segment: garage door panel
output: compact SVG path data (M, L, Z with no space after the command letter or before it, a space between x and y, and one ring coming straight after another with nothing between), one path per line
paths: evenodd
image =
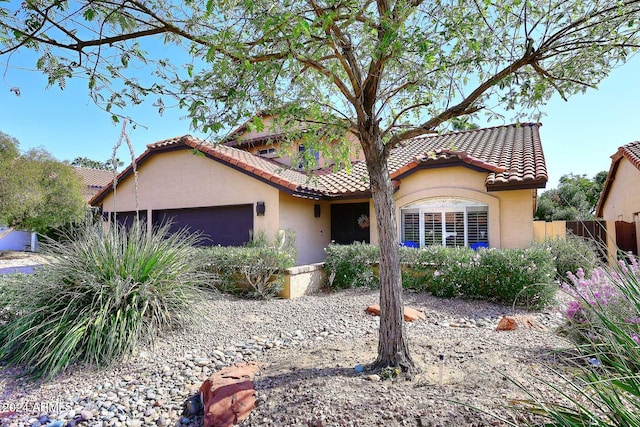
M219 245L224 246L239 246L249 241L253 226L253 210L252 205L235 205L233 206L209 207L181 209L158 210L153 212L153 220L156 225L170 222L170 232L174 233L181 229L186 228L193 232L198 231L202 233L204 238L201 244L205 246Z

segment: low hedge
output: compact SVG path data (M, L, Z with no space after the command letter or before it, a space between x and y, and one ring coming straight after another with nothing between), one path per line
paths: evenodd
M292 232L288 231L277 236L275 245L270 245L264 236L259 236L246 246L240 247L211 247L202 249L202 260L203 269L214 276L214 286L222 291L246 297L263 299L275 296L281 291L284 283L284 271L294 265L296 260L295 245L295 238Z
M582 237L571 234L567 234L566 238L561 238L547 239L534 245L547 250L550 252L554 262L556 272L555 276L557 280L564 282L568 281L567 272L575 273L581 268L587 277L590 277L593 269L601 264L598 258L596 245L593 241Z
M448 248L436 246L419 249L400 247L403 284L405 288L421 292L429 292L436 296L475 298L536 308L540 308L550 303L558 286L553 281L555 270L552 257L549 251L539 247L524 249L482 249L477 252L467 248ZM377 265L379 258L379 248L370 245L355 244L351 245L330 245L327 249L327 256L326 266L329 277L329 287L336 289L357 286L378 286Z
M378 278L374 271L374 266L378 264L379 260L379 247L357 242L350 245L343 245L331 244L324 249L327 254L325 266L327 272L328 282L328 286L333 289L342 289L356 287L378 287Z

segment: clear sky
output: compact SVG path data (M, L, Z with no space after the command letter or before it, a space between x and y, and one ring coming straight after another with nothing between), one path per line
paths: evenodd
M586 94L577 95L564 102L558 95L543 109L547 115L542 118L541 136L549 174L547 189L555 187L561 175L572 173L593 176L600 171L609 169L611 156L619 146L640 139L640 55L636 55L630 62L613 72L600 86L598 90L588 90ZM5 67L6 59L0 57L0 131L19 139L23 150L42 146L60 160L71 160L76 157L88 157L94 160L104 161L111 157L112 149L120 137L121 125L114 125L109 114L96 107L89 98L84 80L70 80L64 91L56 87L46 88L46 78L40 73ZM146 145L164 139L189 133L200 136L189 129L189 120L183 117L187 114L176 109L169 109L160 117L152 104L156 99L151 99L145 104L128 108L126 113L144 126L139 126L129 132L137 156L144 151ZM116 155L127 164L131 160L127 147L121 147ZM16 96L10 89L19 87L21 96ZM491 125L503 124L493 121ZM12 60L12 65L21 64Z

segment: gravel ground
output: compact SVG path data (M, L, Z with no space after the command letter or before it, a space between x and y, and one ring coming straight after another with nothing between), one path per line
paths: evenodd
M154 348L140 348L131 359L116 366L99 370L85 367L71 369L49 381L31 383L22 378L18 370L0 367L0 426L144 426L182 426L203 424L201 416L183 412L185 400L196 392L203 381L215 370L241 360L255 360L263 364L262 372L255 378L259 405L241 426L497 426L506 424L480 411L511 417L504 407L527 397L526 393L513 384L513 380L541 389L549 397L544 381L555 382L556 376L550 367L556 363L551 351L568 345L552 331L562 320L557 308L532 314L485 302L441 299L422 294L405 293L405 304L425 312L427 320L406 324L413 358L420 371L412 381L392 381L356 371L354 367L375 360L379 320L363 312L367 305L378 302L378 292L373 290L349 290L336 293L323 293L292 300L248 301L220 295L198 302L199 321L184 330L162 335ZM519 329L507 332L496 332L495 327L500 317L506 314L528 314L548 330ZM439 354L444 356L441 383Z

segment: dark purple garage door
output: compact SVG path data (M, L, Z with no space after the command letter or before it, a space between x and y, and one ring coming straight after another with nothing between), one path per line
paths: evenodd
M154 225L163 224L171 220L170 232L175 232L187 226L191 231L199 231L203 233L204 240L201 245L208 246L216 245L227 246L240 246L250 240L250 234L253 229L253 204L243 205L162 210L153 211L153 219Z

